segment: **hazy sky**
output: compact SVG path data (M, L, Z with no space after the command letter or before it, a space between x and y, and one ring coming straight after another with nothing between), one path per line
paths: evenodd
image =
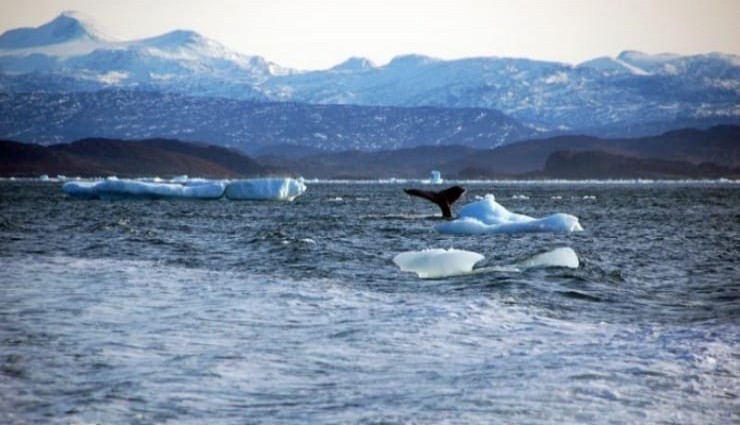
M616 56L621 50L638 50L650 53L671 52L685 55L715 51L740 55L740 0L399 0L175 0L171 1L153 0L0 0L0 30L41 25L65 10L76 10L92 18L106 33L123 40L153 36L175 29L192 29L242 53L262 56L280 65L303 69L328 68L351 56L366 56L381 66L398 54L417 53L448 59L473 56L512 56L576 63L598 56Z

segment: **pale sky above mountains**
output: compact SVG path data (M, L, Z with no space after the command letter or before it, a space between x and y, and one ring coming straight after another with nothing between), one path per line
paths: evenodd
M104 33L121 40L137 39L161 34L176 29L192 29L241 53L261 56L280 65L300 69L326 69L352 56L367 57L380 66L399 54L417 53L445 59L479 56L507 56L577 63L600 56L615 56L624 50L637 50L649 53L695 54L713 52L740 54L740 0L734 0L374 0L158 0L129 0L122 2L91 0L3 0L0 4L0 32L19 27L34 27L44 24L66 10L76 10L88 16Z

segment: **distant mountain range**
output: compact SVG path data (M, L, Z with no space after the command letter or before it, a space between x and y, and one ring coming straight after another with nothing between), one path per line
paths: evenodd
M445 178L680 178L740 178L740 126L722 126L703 131L695 130L674 131L660 136L637 139L603 139L581 136L564 136L548 139L532 140L491 149L477 149L461 146L429 146L374 152L353 151L337 152L324 152L308 149L270 150L253 159L240 152L221 147L170 140L127 141L104 139L86 139L72 143L46 146L0 140L0 176L31 176L40 174L78 176L171 176L184 174L209 177L227 178L275 174L292 174L312 178L425 178L432 169L440 170Z
M193 97L170 93L110 90L64 94L44 93L0 94L0 136L8 139L45 144L67 142L91 136L124 139L140 139L158 137L207 142L236 148L249 153L265 149L310 149L326 151L359 150L389 150L424 145L464 144L475 147L488 148L533 136L538 133L497 111L477 108L395 107L366 107L350 105L316 105L282 102L263 102L207 97Z
M489 148L542 134L573 133L618 137L653 134L689 125L704 128L720 123L740 124L740 57L717 53L689 56L624 52L613 58L601 57L576 65L524 59L488 57L446 61L418 55L401 56L380 67L363 58L353 58L328 70L307 72L280 67L260 57L238 54L195 32L178 30L156 37L131 41L112 41L75 13L65 13L41 27L10 30L0 36L0 92L5 93L1 112L19 117L33 100L27 93L44 93L43 103L54 101L53 94L68 96L72 106L64 104L54 118L35 123L31 131L28 120L18 121L18 127L3 125L0 136L28 141L58 141L87 136L189 138L186 134L158 133L177 129L216 143L238 146L248 143L263 146L276 143L293 144L339 150L351 149L374 150L405 147L420 144L463 144ZM159 96L163 101L158 125L119 120L113 133L108 123L119 115L131 117L134 110L149 114L153 109L146 104ZM356 120L334 134L321 125L315 126L314 114L320 114L322 123L336 124L325 116L349 113ZM88 115L97 117L84 124L87 134L71 131L65 120L85 120ZM269 101L259 115L244 115L245 105ZM430 132L415 140L397 134L431 126ZM370 140L367 129L350 134L357 123L377 128L378 139ZM109 93L138 92L150 95L125 95L119 104ZM213 121L229 121L220 130L206 134ZM437 115L427 120L419 118L420 106ZM375 109L334 109L338 104ZM213 114L215 104L232 105ZM273 102L290 102L282 112ZM294 131L302 134L282 139L285 134ZM386 142L385 137L396 134L396 141ZM93 111L89 105L96 102L100 111ZM322 136L334 140L322 144ZM482 124L473 117L482 114ZM261 126L271 132L253 130ZM452 109L463 112L439 112Z
M392 177L417 178L428 175L429 170L439 170L447 178L508 178L513 177L536 178L695 178L740 177L740 126L719 126L706 130L678 130L658 136L630 139L604 139L588 136L562 136L545 139L524 141L492 149L477 149L461 146L418 147L391 151L365 152L352 151L332 153L304 152L297 156L267 154L256 158L259 162L286 169L307 177L332 178L359 178ZM613 167L603 166L608 159L616 161ZM589 159L599 160L589 165ZM567 172L566 163L573 168Z

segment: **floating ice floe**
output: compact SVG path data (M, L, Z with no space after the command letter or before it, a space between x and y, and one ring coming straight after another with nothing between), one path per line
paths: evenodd
M456 234L518 233L537 232L563 233L583 230L577 217L569 214L559 213L538 219L524 215L511 212L496 202L494 196L489 194L480 200L468 204L458 209L458 218L452 221L441 223L434 228L441 233Z
M226 186L224 182L213 182L190 185L186 185L170 183L161 183L147 182L115 178L98 181L76 181L68 182L63 185L63 191L73 197L96 199L142 198L151 199L178 198L201 199L217 199L222 197Z
M394 257L393 261L403 271L415 272L421 278L434 278L471 273L475 264L484 259L483 255L474 252L454 249L427 249L422 251L412 251L400 253Z
M561 247L532 257L514 264L513 267L519 270L525 270L535 268L553 267L578 268L580 264L579 258L573 249L568 247Z
M439 278L490 272L519 272L530 269L552 267L578 268L580 264L578 257L574 250L568 247L561 247L532 257L523 261L509 265L485 267L474 269L475 265L486 257L476 252L452 249L428 249L420 251L412 251L400 253L394 257L393 262L403 271L414 272L421 278Z
M240 180L228 183L223 181L212 181L200 179L190 179L185 176L181 176L176 180L182 183L165 183L160 180L150 181L119 179L114 177L98 181L76 181L68 182L63 185L63 191L68 195L79 198L96 199L111 199L134 198L156 199L175 198L198 199L218 199L225 195L230 199L283 200L292 200L304 192L306 188L302 181L289 178L261 178L245 180Z
M256 179L241 180L232 182L226 187L225 195L228 199L237 200L279 200L292 201L306 191L306 186L302 179L282 178L260 178Z

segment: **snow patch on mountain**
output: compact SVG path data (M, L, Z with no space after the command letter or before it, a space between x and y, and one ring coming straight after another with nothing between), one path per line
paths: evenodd
M627 73L635 75L650 75L650 73L633 65L616 58L606 57L600 57L582 63L577 66L580 68L588 68L600 71L608 75L611 74L620 74Z
M359 72L367 70L376 68L376 65L370 60L366 58L360 57L351 57L345 61L331 68L330 70L336 72Z
M21 28L9 30L0 35L0 49L20 49L52 45L81 40L94 41L101 41L107 39L91 20L78 12L64 12L53 20L36 28Z

